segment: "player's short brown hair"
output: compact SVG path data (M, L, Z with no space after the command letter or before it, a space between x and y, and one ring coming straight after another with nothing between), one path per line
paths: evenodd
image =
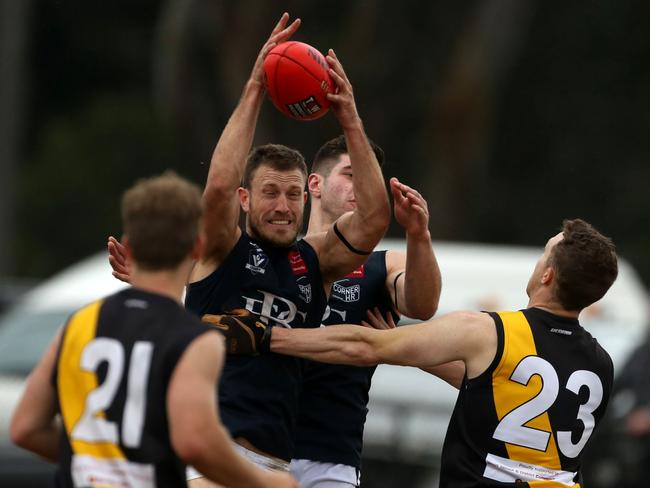
M603 297L614 282L618 273L616 250L611 239L604 236L588 223L580 219L564 220L562 229L563 239L557 243L551 252L549 264L554 270L556 275L556 283L555 292L556 298L565 310L578 311L590 305Z
M329 176L332 169L339 161L339 157L343 154L348 154L347 142L343 134L328 141L321 146L314 157L312 165L312 173L316 173L325 177ZM385 155L383 150L371 140L367 139L381 167L384 163Z
M268 144L260 146L254 147L248 155L244 172L242 186L247 189L250 189L255 172L259 167L265 165L279 171L291 171L297 169L302 173L306 183L307 175L307 167L304 158L300 152L294 149L283 145L275 144Z
M199 187L171 172L167 172L163 175L141 180L125 192L122 198L122 218L125 234L128 238L135 262L143 269L151 271L172 269L179 265L191 252L199 233L200 220L202 215L201 193Z

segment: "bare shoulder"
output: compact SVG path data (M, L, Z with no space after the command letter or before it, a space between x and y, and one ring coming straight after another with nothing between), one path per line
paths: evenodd
M387 274L389 275L395 272L404 270L406 266L406 253L400 251L388 250L385 254L385 259Z

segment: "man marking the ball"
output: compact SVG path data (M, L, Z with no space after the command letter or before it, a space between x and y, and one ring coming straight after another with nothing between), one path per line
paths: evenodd
M205 256L196 263L187 292L186 306L209 322L220 322L219 315L227 312L238 313L243 321L250 312L260 315L261 324L291 327L318 327L326 307L326 293L335 281L359 267L386 231L390 218L389 203L381 171L366 136L355 104L352 87L334 52L330 50L327 57L331 75L339 91L326 95L345 136L354 173L356 208L342 216L324 232L296 241L302 222L305 201L306 165L298 152L284 146L266 145L250 150L264 93L263 60L275 45L290 38L300 25L299 19L287 27L289 15L285 13L262 48L237 106L224 129L214 152L204 192L206 244ZM271 469L287 469L292 453L295 421L302 364L299 360L279 355L263 355L249 358L232 357L226 360L220 388L220 409L223 421L244 453L259 464ZM116 262L116 241L109 242L116 276L123 276L122 262ZM243 233L238 224L241 207L246 214L246 229Z
M392 177L390 184L393 195L395 219L406 230L407 253L392 251L374 251L362 266L334 283L322 324L329 325L343 322L360 324L367 320L378 326L391 327L399 317L395 312L423 320L429 319L436 311L441 289L440 271L433 251L428 225L429 216L426 202L418 192ZM295 454L290 467L303 488L349 488L359 485L362 444L370 384L375 367L364 368L307 361L304 369L297 426ZM318 151L314 159L308 185L311 198L311 206L307 236L324 231L342 215L356 207L353 171L344 136L340 136L325 143ZM383 152L378 146L371 144L379 162L383 163Z

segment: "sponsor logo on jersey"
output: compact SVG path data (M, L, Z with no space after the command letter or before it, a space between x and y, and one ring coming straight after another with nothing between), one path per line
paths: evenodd
M290 300L262 290L258 290L259 295L256 297L251 297L243 296L246 302L245 308L251 312L260 316L260 320L265 324L269 324L270 319L271 320L285 327L290 328L295 325L301 325L305 323L307 316L307 312L300 311L296 305ZM295 319L300 321L294 324Z
M335 282L332 287L332 298L334 298L342 301L348 303L356 302L360 300L361 288L359 284L349 286L345 286L340 283L342 282Z
M551 328L550 331L552 333L560 334L565 335L572 335L573 332L569 330L562 329L556 328Z
M365 276L365 271L363 263L361 266L349 274L345 276L345 278L358 279L364 278Z
M312 299L312 289L307 277L303 275L296 280L300 293L300 298L306 303L310 303Z
M293 251L288 252L288 258L292 271L294 275L303 275L307 273L308 269L299 251Z
M251 243L252 247L249 252L249 260L245 267L253 274L265 274L265 268L269 260L263 250L255 244Z

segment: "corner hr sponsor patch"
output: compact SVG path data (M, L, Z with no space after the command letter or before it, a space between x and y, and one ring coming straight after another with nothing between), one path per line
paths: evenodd
M361 286L358 284L348 286L344 286L341 282L335 282L332 287L332 293L331 297L338 300L348 303L356 302L360 300L361 296Z
M296 282L300 291L300 298L306 303L310 303L312 299L312 288L306 276L300 276Z

